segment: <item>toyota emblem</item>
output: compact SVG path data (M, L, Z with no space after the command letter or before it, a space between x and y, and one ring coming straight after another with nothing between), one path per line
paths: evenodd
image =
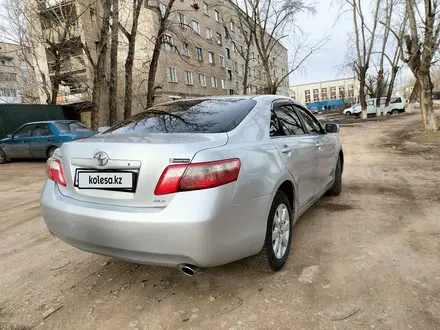
M105 152L100 151L95 154L93 158L94 163L98 166L104 166L108 163L109 157Z

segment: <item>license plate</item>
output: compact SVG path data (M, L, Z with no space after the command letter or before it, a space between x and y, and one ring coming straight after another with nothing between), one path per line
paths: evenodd
M133 172L91 172L79 171L77 174L76 186L80 189L122 189L133 190Z

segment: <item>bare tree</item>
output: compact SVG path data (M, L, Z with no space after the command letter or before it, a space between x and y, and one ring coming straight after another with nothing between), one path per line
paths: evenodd
M344 0L349 9L353 19L356 51L356 58L352 65L359 81L359 95L362 112L361 119L367 119L367 105L365 97L365 90L366 92L365 84L368 70L370 66L370 61L374 45L379 17L380 0L375 0L372 20L373 20L373 25L371 29L367 25L367 18L364 13L362 6L362 0Z
M409 24L409 34L404 36L405 51L401 51L401 58L409 67L416 78L420 85L420 97L421 113L424 129L431 132L437 131L438 127L433 105L432 94L433 86L431 76L431 68L435 54L438 50L440 43L440 8L438 0L424 0L421 2L424 6L423 11L419 8L419 4L413 0L406 0L406 12L408 16Z
M312 5L302 0L289 0L285 1L277 0L245 0L242 5L245 9L241 16L242 20L253 34L255 41L255 45L260 58L260 63L264 73L265 85L264 92L268 94L276 94L279 88L290 74L300 68L307 60L313 54L321 49L329 39L325 37L311 46L304 42L298 44L295 48L294 59L289 68L285 71L281 77L274 75L274 68L276 72L276 65L275 60L280 56L282 47L280 42L284 39L294 36L302 31L295 26L294 21L298 14L303 13L314 13L315 9Z
M389 29L385 28L383 33L382 44L380 53L379 68L377 76L377 84L376 91L377 89L376 102L376 116L380 116L381 112L380 103L382 95L382 87L384 80L384 62L386 54L386 48L388 40L389 34ZM385 10L384 8L385 22L386 26L390 26L392 17L394 4L395 0L385 0Z
M157 18L158 27L156 35L154 37L154 46L149 67L148 75L147 92L147 98L146 107L148 108L152 106L154 101L154 96L157 89L155 85L156 75L159 62L159 55L160 57L162 43L164 42L163 38L166 31L170 24L169 19L175 0L170 0L167 5L165 10L161 12L161 9L155 0L146 0L146 7L155 13Z
M111 31L111 39L110 62L110 71L109 94L109 125L112 126L117 123L118 104L117 100L118 82L118 65L119 27L119 0L112 0Z
M46 103L56 104L60 88L66 75L74 75L71 63L73 54L82 53L82 47L78 31L75 27L78 19L83 13L77 12L75 7L70 4L58 4L54 5L50 1L30 2L15 0L7 0L5 3L6 15L4 23L0 28L3 38L22 47L22 59L35 73L37 79L32 83L43 91L46 97ZM49 66L47 71L46 64L41 62L41 50L45 51Z
M136 50L136 43L138 31L139 19L140 14L145 0L133 0L132 15L133 15L131 27L129 32L121 23L119 26L121 30L127 39L128 43L128 50L125 62L125 87L124 110L124 119L130 118L132 113L133 95L133 72L134 58Z
M100 121L99 123L101 101L101 97L105 82L106 72L106 62L110 30L111 6L113 0L101 0L102 11L102 15L100 23L100 30L98 39L96 43L96 59L93 57L90 46L85 42L83 46L86 54L94 72L92 92L91 113L91 125L93 130L98 130Z

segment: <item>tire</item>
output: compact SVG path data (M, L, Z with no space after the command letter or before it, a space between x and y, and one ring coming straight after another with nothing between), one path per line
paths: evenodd
M55 147L50 147L47 152L47 158L51 158L52 157L54 152L57 148Z
M291 205L287 196L283 191L278 191L272 203L267 222L266 235L264 245L260 253L252 257L252 265L254 267L267 272L275 272L280 270L286 263L290 250L292 234L292 223L293 221ZM287 223L278 225L281 230L278 229L278 236L273 242L272 237L274 232L275 226L278 227L274 222L275 218L277 214L281 216L284 209L288 218ZM281 254L277 257L274 245L277 241L281 244L279 252ZM288 239L287 244L281 243ZM287 229L289 233L285 233Z
M7 157L6 153L0 148L0 164L3 164L8 162L10 160Z
M348 111L344 114L347 116L351 116L351 112L349 111Z
M394 110L390 113L393 115L395 115L399 114L399 111L398 110Z
M333 186L328 190L327 194L331 196L336 196L340 195L342 188L342 166L341 159L339 156L337 163L335 171L335 180Z

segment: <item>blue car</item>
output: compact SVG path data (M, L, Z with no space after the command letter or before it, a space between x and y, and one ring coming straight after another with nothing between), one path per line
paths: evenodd
M11 135L4 139L0 140L0 164L15 159L41 159L50 158L55 150L65 142L81 138L86 138L97 134L98 132L93 131L80 122L69 120L60 120L56 121L47 121L27 123L19 128Z

